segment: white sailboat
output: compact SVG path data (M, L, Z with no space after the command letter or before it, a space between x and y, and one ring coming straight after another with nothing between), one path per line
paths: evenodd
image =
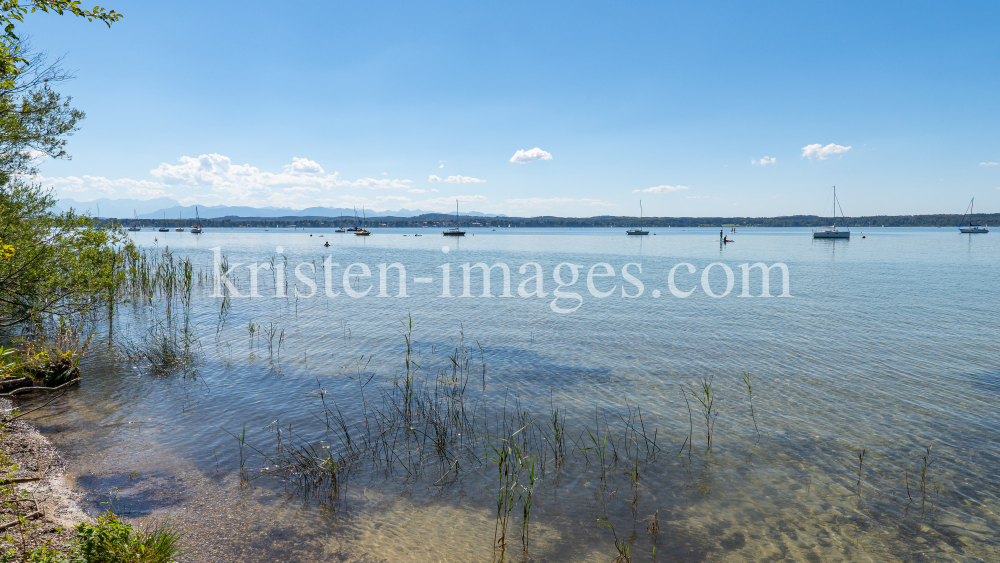
M969 207L967 209L966 214L969 218L969 224L967 227L961 226L959 228L961 233L976 234L980 233L984 234L989 232L988 227L973 223L974 201L974 197L970 203Z
M363 225L361 229L356 228L355 233L356 236L370 236L371 232L367 230L366 221L366 214L363 206Z
M201 234L202 230L200 226L200 215L198 212L198 208L196 205L196 224L191 227L190 233L195 234Z
M813 229L813 238L850 239L850 233L849 229L843 230L838 230L835 224L828 227L822 227L819 229ZM835 222L837 208L840 208L839 202L837 198L835 186L833 186L833 218ZM843 213L841 208L841 216L844 217Z
M134 224L127 229L129 231L140 231L141 229L138 225L138 221L137 214L134 209Z
M640 206L639 227L627 230L627 235L636 236L648 235L650 231L642 229L642 209L641 200L639 201Z
M460 229L459 209L458 208L459 204L457 199L456 202L456 227L443 232L443 236L465 236L466 233Z

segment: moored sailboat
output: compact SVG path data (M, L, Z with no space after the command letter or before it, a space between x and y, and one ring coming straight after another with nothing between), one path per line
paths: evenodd
M362 220L364 225L360 228L355 227L355 236L369 236L371 233L367 230L366 221L366 214L363 206L363 216Z
M466 233L460 229L459 206L458 200L456 200L456 227L443 232L443 236L465 236Z
M190 232L193 234L201 234L202 230L200 226L200 214L199 215L197 205L196 207L196 224L191 227Z
M850 229L838 230L835 224L828 227L822 227L819 229L813 229L813 238L836 239L850 239ZM839 202L836 195L836 190L834 185L833 190L833 218L835 223L836 213L837 209L840 208ZM841 216L844 217L843 213L841 208Z
M968 226L960 226L959 228L961 233L974 234L984 234L989 232L988 227L973 223L974 201L974 197L972 199L966 213L969 218L969 222Z
M642 229L642 209L641 200L639 201L640 207L639 226L636 228L630 229L626 231L627 235L637 236L648 235L650 231Z
M134 209L134 222L132 226L128 227L127 231L140 231L141 229L138 225L138 221L137 214Z

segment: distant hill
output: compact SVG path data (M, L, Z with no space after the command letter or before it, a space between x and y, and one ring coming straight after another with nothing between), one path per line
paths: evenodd
M78 212L92 215L107 218L132 219L136 213L140 219L159 219L176 220L179 216L186 220L195 216L195 206L183 206L176 200L169 198L159 198L148 200L120 199L110 199L104 198L88 202L80 202L67 198L57 201L57 207L63 210L67 210L72 207ZM356 210L349 208L312 207L300 210L275 207L256 208L245 206L197 206L199 216L204 219L214 219L226 217L262 218L285 217L321 217L338 218L342 216L353 217ZM402 209L397 211L376 212L369 210L364 213L369 217L413 217L433 212ZM480 211L461 212L463 216L488 216ZM358 208L357 213L361 216L362 210Z

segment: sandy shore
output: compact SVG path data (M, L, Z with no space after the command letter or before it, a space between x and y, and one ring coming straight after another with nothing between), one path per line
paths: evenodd
M0 511L0 522L5 523L16 521L16 511L24 515L41 512L41 516L34 518L27 524L18 524L3 531L14 540L0 540L0 545L5 552L15 551L18 555L42 545L61 546L76 537L72 527L88 518L80 506L81 495L73 491L64 474L65 467L63 461L49 440L30 424L22 420L15 420L5 425L0 442L0 451L4 462L16 466L17 470L4 475L2 479L32 479L26 482L14 484L14 495L6 489ZM13 409L12 402L0 398L0 417L7 418Z

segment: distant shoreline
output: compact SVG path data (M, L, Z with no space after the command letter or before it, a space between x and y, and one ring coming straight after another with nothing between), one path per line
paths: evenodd
M543 216L539 217L492 217L482 216L462 217L461 225L468 227L505 227L526 228L549 227L580 227L625 228L640 225L650 228L699 227L817 227L835 224L839 226L863 228L882 227L958 227L964 216L955 214L931 215L863 216L832 219L828 217L808 216L755 217L643 217L640 223L639 217L624 217L602 216L582 218ZM287 228L293 225L312 228L337 227L349 227L361 223L352 218L338 217L309 217L286 216L282 217L228 217L200 220L202 228L233 228L242 227L259 228L276 227ZM367 221L368 227L397 228L445 227L454 225L455 219L453 215L433 213L412 217L377 217ZM192 223L191 219L163 219L103 218L101 224L137 225L144 228L174 227L181 226L188 228ZM1000 213L975 215L975 222L984 225L1000 225Z

